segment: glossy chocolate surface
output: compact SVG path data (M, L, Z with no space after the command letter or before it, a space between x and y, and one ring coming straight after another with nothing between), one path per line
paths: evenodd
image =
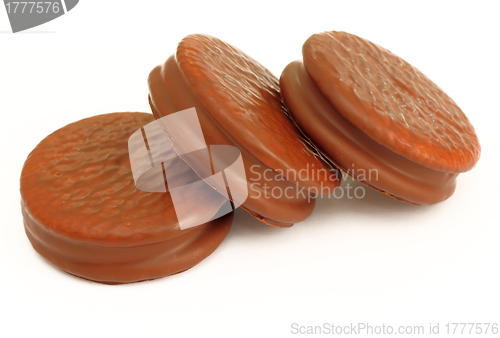
M448 198L454 191L457 174L437 171L416 164L396 154L373 140L357 128L341 115L337 111L322 94L310 78L301 61L296 61L289 64L282 73L280 81L283 98L293 117L304 133L319 149L326 156L338 167L363 183L401 200L416 204L433 204Z
M351 34L333 31L313 35L303 45L304 66L312 80L323 95L343 117L372 139L397 154L424 167L439 171L457 173L469 170L476 164L480 155L480 145L472 125L463 112L447 94L413 66L384 48Z
M258 62L238 49L216 38L199 34L186 36L179 44L176 54L177 64L188 85L209 115L211 120L223 129L228 138L240 149L244 148L250 154L261 161L265 166L283 174L287 180L305 188L319 191L325 188L332 190L340 183L323 175L315 175L319 171L326 171L331 169L303 139L300 133L287 117L280 96L279 80ZM293 173L304 172L301 178Z
M21 187L22 207L26 232L33 246L40 254L65 271L84 278L105 283L125 283L157 278L184 271L199 263L216 249L228 233L232 222L233 213L195 228L180 230L169 193L150 193L137 190L131 172L128 150L128 138L135 131L154 119L151 114L137 113L115 113L96 116L73 123L56 131L44 139L28 156L21 175Z
M312 213L315 201L309 194L306 189L301 189L281 177L274 171L248 152L247 148L240 148L244 163L248 182L248 197L242 207L254 216L265 223L277 226L289 226L306 218ZM210 145L235 145L234 141L221 126L214 122L206 108L202 105L189 87L178 66L174 56L171 56L164 64L153 69L149 76L150 102L154 115L158 118L192 107L196 108L206 143ZM288 193L288 196L269 193L272 189Z

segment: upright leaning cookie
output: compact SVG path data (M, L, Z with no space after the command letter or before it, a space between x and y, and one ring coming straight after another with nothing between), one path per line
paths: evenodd
M314 196L318 194L330 194L339 184L339 175L303 137L294 125L287 117L280 97L278 80L262 65L238 49L214 37L196 34L188 36L181 41L175 53L163 64L153 69L149 77L150 101L156 119L192 107L196 108L207 145L234 145L241 151L248 183L248 197L242 207L263 222L278 226L288 226L303 220L311 214L315 202Z
M137 190L133 179L129 160L128 141L131 134L154 119L151 114L139 113L114 113L89 118L67 125L48 136L31 152L24 165L21 176L22 211L26 233L36 251L62 270L84 278L105 283L126 283L159 278L187 270L197 264L212 253L220 244L230 230L233 213L200 226L184 230L179 228L172 201L168 193L150 193Z
M416 204L432 204L445 200L454 192L457 174L472 169L480 157L480 145L472 125L462 111L448 95L418 70L387 50L366 40L347 33L335 31L312 35L303 46L303 60L290 63L283 72L280 79L281 93L292 116L306 137L331 161L341 169L360 181L397 199Z

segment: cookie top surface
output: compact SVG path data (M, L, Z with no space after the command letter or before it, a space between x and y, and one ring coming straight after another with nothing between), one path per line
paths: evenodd
M198 99L208 111L213 119L235 143L238 147L242 147L266 165L300 186L310 187L319 182L300 182L292 180L297 174L290 174L303 169L307 170L322 169L330 170L330 168L305 141L299 131L288 118L280 96L278 79L259 63L238 49L216 38L199 34L188 36L181 41L176 52L176 61L188 84ZM337 186L339 182L323 182L323 184Z
M308 74L321 92L346 119L371 138L396 153L418 164L438 171L461 172L471 169L480 157L480 145L473 126L462 111L448 95L417 69L387 50L362 38L343 32L332 31L313 35L303 45L304 64Z
M144 192L137 189L132 176L128 150L128 139L137 130L154 119L153 115L144 113L113 113L88 118L68 125L56 131L40 142L27 158L21 174L21 193L23 205L32 218L47 229L69 239L102 246L136 246L164 241L187 233L193 229L180 230L170 194Z

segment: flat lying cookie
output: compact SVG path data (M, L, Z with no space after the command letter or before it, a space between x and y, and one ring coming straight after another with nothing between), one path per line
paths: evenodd
M454 101L422 73L394 54L366 40L347 33L335 31L312 35L303 46L303 62L295 61L288 65L281 75L280 82L282 95L291 115L307 138L337 167L362 182L397 199L416 204L433 204L444 200L453 194L458 173L471 169L479 159L480 145L472 125Z
M205 224L185 230L179 228L172 201L168 193L151 193L140 191L135 186L130 167L128 148L128 138L137 130L154 119L151 114L139 113L113 113L88 118L68 125L47 136L29 155L24 165L21 176L22 209L26 233L33 246L41 255L63 270L80 277L104 283L127 283L153 279L170 275L189 269L211 254L220 244L230 230L233 213Z
M336 169L322 159L315 149L310 146L287 116L280 97L278 80L266 69L256 61L234 47L215 38L204 35L190 35L182 40L175 55L170 57L164 64L155 68L149 76L150 102L155 117L159 118L195 106L207 144L234 145L241 151L248 183L248 197L242 207L263 222L278 226L288 226L303 220L311 214L315 203L314 196L318 194L330 194L340 184L340 178Z

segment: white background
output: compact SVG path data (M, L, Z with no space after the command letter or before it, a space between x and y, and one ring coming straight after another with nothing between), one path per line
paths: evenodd
M304 325L367 323L374 325L424 325L441 323L441 334L449 322L500 322L500 268L498 175L500 150L499 125L500 70L498 2L393 2L375 3L264 1L99 1L83 0L62 18L22 33L12 35L5 10L0 7L0 52L1 176L4 181L0 198L1 217L0 240L0 336L105 337L132 336L143 337L192 336L272 337L291 336L291 324ZM150 282L112 287L75 278L51 266L33 250L24 232L20 208L19 179L25 157L46 135L69 123L92 115L120 111L149 111L147 81L149 71L172 54L181 38L190 33L207 33L235 45L267 66L277 77L288 63L301 57L301 45L311 34L327 30L342 30L367 38L406 59L444 89L458 104L474 124L482 146L482 156L475 169L459 176L456 193L448 200L435 206L410 206L369 190L363 200L320 199L311 217L287 230L260 224L240 209L228 238L213 255L188 272Z

